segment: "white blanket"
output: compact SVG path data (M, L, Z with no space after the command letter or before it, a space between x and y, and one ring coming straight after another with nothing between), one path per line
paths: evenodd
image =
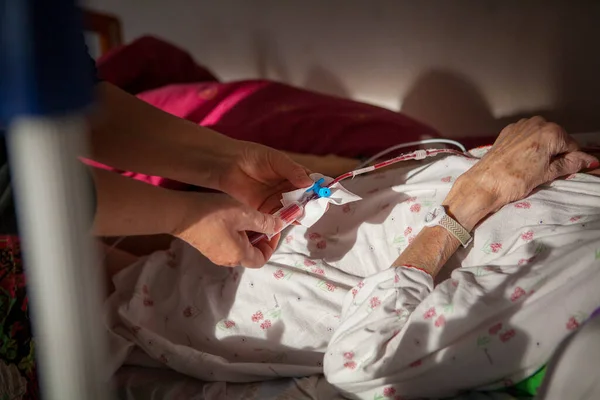
M163 366L206 381L246 382L284 377L300 377L324 372L329 381L344 393L355 398L374 399L449 396L470 388L491 389L514 384L544 366L559 342L600 304L600 179L581 173L545 186L525 200L507 206L484 221L475 231L472 245L455 253L445 268L453 275L435 287L428 276L412 268L388 268L422 228L426 211L441 202L458 176L477 161L448 155L409 169L397 169L344 182L344 186L364 200L333 207L311 229L296 225L285 232L278 249L266 267L258 270L220 268L183 243L176 240L169 252L158 252L121 271L114 279L116 291L105 304L115 370L121 365Z

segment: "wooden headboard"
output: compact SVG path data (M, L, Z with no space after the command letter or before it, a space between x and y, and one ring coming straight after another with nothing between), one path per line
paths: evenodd
M93 56L96 58L107 53L110 50L123 44L122 35L121 22L117 17L109 14L84 9L83 19L85 32L88 39L93 38L95 45L90 45L90 51L94 52Z

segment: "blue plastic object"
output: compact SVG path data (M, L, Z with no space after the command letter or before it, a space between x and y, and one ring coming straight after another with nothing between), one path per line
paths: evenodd
M0 0L0 116L1 126L18 116L50 116L67 114L81 110L89 105L92 99L93 74L83 34L82 13L74 0Z
M330 197L331 193L330 189L326 187L322 187L322 186L324 182L324 178L320 178L320 179L315 182L314 182L313 186L306 191L307 192L314 192L319 198L326 197Z

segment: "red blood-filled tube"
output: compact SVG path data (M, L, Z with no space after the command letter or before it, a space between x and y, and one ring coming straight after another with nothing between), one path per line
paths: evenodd
M323 187L329 187L343 180L374 171L402 161L413 160L419 160L440 154L454 154L469 157L474 157L469 154L450 149L431 149L427 150L417 150L413 152L401 155L397 157L376 163L373 165L348 172L339 176ZM315 193L302 200L302 203L296 202L289 205L283 208L274 214L284 220L286 224L284 228L288 226L303 215L304 211L304 205L311 200L317 197ZM252 245L254 245L264 239L271 238L264 234L252 233L248 237Z
M293 202L274 213L273 216L280 218L284 222L284 226L282 228L278 233L290 225L304 214L304 209L302 205L298 202ZM250 244L254 245L261 240L265 239L270 239L276 234L268 236L264 234L256 234L254 233L249 235Z

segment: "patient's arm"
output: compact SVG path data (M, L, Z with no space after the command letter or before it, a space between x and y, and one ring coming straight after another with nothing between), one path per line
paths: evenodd
M438 226L430 228L426 227L422 229L411 244L398 258L393 264L394 267L406 265L411 265L423 269L435 279L444 265L460 245L459 241L444 228ZM484 192L459 179L442 204L446 207L446 212L470 232L478 223L495 210L500 207ZM600 176L600 169L598 168L586 172L593 175Z
M420 268L435 278L447 261L460 245L459 241L444 228L437 226L435 227L426 227L421 230L414 240L392 265L395 267L408 265ZM443 203L449 216L452 217L466 229L470 231L484 218L496 208L495 202L490 196L459 179L453 187Z
M532 118L509 126L503 130L495 144L482 160L457 180L443 203L448 214L465 228L470 231L489 214L510 202L523 198L539 185L582 170L598 175L598 159L592 155L581 152L572 138L556 125L546 123L542 118ZM411 245L394 262L393 266L411 265L422 269L435 278L451 255L455 252L460 244L451 234L441 227L423 228Z

